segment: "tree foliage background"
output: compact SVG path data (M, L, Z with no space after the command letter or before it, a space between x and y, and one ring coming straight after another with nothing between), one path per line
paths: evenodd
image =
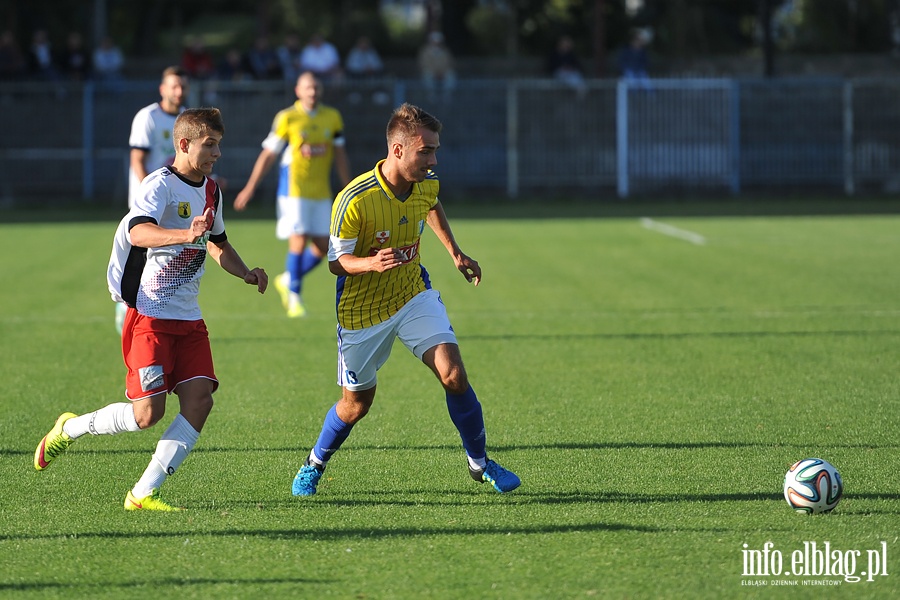
M268 34L276 45L287 31L297 32L303 40L315 31L322 32L345 53L359 34L368 34L385 57L410 56L421 44L429 27L442 29L453 52L460 56L544 56L563 32L573 37L580 54L593 58L624 44L632 27L641 27L653 32L652 51L658 55L680 57L743 53L759 49L762 28L759 17L767 3L772 16L776 44L784 52L887 52L900 45L900 0L646 0L634 4L619 0L373 0L222 0L215 2L196 0L64 0L44 1L0 0L0 23L14 32L22 49L26 48L34 29L45 28L60 47L68 31L79 30L92 45L106 33L130 56L142 57L176 53L187 36L200 33L213 52L222 53L229 47L248 48L257 35ZM407 17L415 10L426 16L414 24Z

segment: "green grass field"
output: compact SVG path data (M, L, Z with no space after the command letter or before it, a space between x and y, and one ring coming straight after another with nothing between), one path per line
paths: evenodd
M448 208L458 241L486 272L482 286L468 286L429 232L422 258L449 309L470 375L485 411L490 453L524 480L520 489L503 496L471 481L437 381L399 344L380 374L377 402L329 466L316 497L291 497L290 480L316 438L326 409L336 400L333 277L321 267L306 282L307 320L286 320L274 290L262 297L209 262L201 296L221 382L215 408L194 452L162 491L165 499L190 509L178 514L125 513L121 505L178 406L174 399L162 424L142 433L81 439L45 473L33 471L33 448L63 410L82 413L121 399L124 372L104 275L115 222L0 224L4 279L0 310L0 598L229 598L472 599L801 597L894 598L900 596L900 248L899 216L661 217L649 223L633 217L505 220L458 218ZM781 497L783 474L792 462L811 455L831 460L844 476L845 496L833 514L795 515ZM863 572L872 551L886 557L884 572L852 584L843 577L744 575L745 550L762 550L768 541L790 572L794 553L814 542L840 553L842 572ZM228 235L247 262L280 273L284 251L269 220L232 220Z

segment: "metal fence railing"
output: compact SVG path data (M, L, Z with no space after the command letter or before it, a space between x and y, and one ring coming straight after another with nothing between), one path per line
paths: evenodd
M438 170L445 196L481 194L514 196L572 193L596 198L667 193L675 191L738 194L752 189L779 192L803 189L835 194L895 192L900 184L900 79L755 79L655 80L643 87L610 80L591 81L577 90L552 80L463 80L448 94L433 95L417 80L387 79L344 83L326 89L325 101L342 110L353 171L364 171L385 153L384 127L392 107L406 100L423 106L444 121ZM1 83L0 92L0 208L50 200L126 203L128 139L133 113L158 98L157 82L124 82L114 87L71 83ZM223 110L227 132L217 172L240 186L246 180L275 113L294 101L292 86L280 82L229 83L193 82L189 105L215 105ZM268 192L274 197L274 175L267 180Z

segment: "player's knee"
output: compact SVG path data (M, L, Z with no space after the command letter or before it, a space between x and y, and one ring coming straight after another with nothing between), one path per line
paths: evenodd
M346 407L345 418L341 417L347 424L354 424L367 415L371 407L372 403L371 401L350 402Z
M194 403L195 411L196 412L203 415L204 417L210 414L214 404L213 398L211 394L207 394L198 398Z
M140 408L136 407L134 413L136 423L141 430L147 429L153 426L161 420L165 415L165 404L159 405L151 404Z
M353 393L349 394L346 392L337 405L337 415L343 422L351 425L354 424L366 416L372 406L374 398L374 392L370 395L367 393L357 394Z
M441 373L441 382L445 390L450 394L459 395L463 394L467 391L469 384L465 370L461 365L455 365L445 373Z

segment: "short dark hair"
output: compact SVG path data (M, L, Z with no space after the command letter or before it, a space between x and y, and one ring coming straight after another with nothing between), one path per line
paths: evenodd
M173 127L173 141L177 149L179 139L195 140L214 132L224 135L225 130L221 112L218 108L210 107L206 108L195 108L187 109L178 116Z
M395 141L404 141L416 135L419 128L423 127L435 133L440 133L442 129L442 123L435 117L419 107L405 102L393 111L386 128L386 136L389 144Z
M182 78L186 78L188 75L184 69L179 66L170 66L165 68L162 73L161 82L165 80L167 76L173 75Z

